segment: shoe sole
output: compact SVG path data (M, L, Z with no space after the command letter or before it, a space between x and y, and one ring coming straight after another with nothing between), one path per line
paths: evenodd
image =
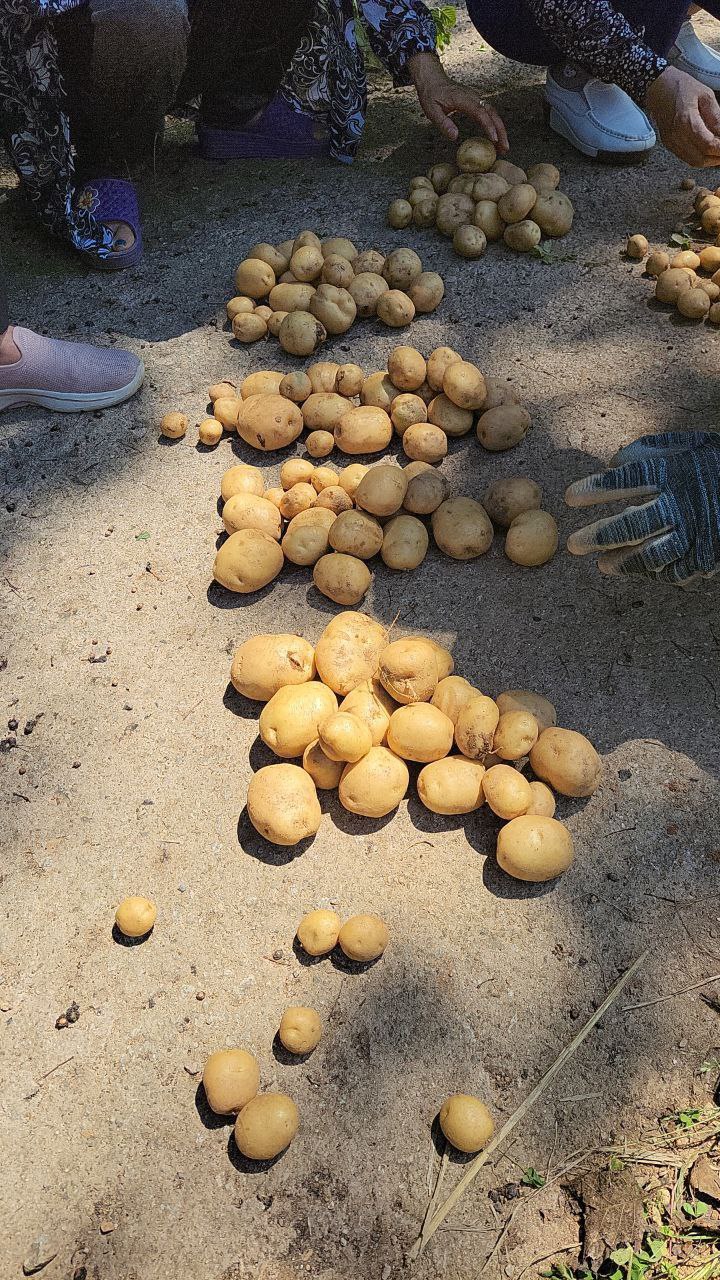
M613 165L636 164L641 162L648 156L655 146L654 142L644 148L634 151L625 151L603 150L592 147L577 136L568 122L547 100L544 104L544 111L551 128L583 154L602 163Z
M20 388L0 389L0 410L29 405L43 408L60 413L71 413L97 410L112 407L120 404L132 397L142 384L145 371L142 361L133 379L123 387L117 388L110 391L91 393L67 393L31 388Z

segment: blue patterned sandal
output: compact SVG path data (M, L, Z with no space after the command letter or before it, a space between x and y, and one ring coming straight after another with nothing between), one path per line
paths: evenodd
M105 224L113 222L124 223L130 226L135 236L135 241L130 249L118 252L103 250L80 250L80 254L96 269L107 271L121 270L136 265L143 257L143 247L139 208L133 184L125 180L104 178L87 182L83 188L76 193L76 207L90 214L98 222Z

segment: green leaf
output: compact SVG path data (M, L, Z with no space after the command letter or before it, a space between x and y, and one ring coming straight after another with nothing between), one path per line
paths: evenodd
M146 541L150 539L151 535L149 531L144 531L134 536L135 540L140 542Z
M442 51L448 46L457 21L457 9L452 4L429 9L436 28L437 50Z
M682 1209L686 1216L693 1219L697 1219L703 1216L707 1211L710 1205L700 1200L695 1201L687 1201L682 1204Z
M521 1179L521 1185L537 1188L541 1188L545 1186L546 1179L531 1166L525 1170Z
M681 233L672 233L669 238L669 243L680 247L685 250L690 249L692 244L690 233L686 230Z
M611 1155L608 1164L608 1168L613 1172L618 1172L624 1168L624 1163L620 1158L615 1155Z

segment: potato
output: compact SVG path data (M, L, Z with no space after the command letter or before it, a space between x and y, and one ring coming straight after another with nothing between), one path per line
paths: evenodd
M399 393L397 388L390 378L387 370L380 370L368 376L363 382L360 394L361 403L384 409L389 413L393 402Z
M324 262L323 255L319 249L311 245L306 245L295 250L290 260L289 268L296 280L304 283L315 281L319 276L322 270Z
M629 236L626 245L626 253L629 258L640 261L648 255L649 245L647 238L639 234Z
M446 162L440 162L431 166L427 172L427 176L436 192L442 195L446 190L451 180L456 176L458 172L457 168L454 164Z
M358 251L354 243L346 237L330 237L323 241L321 247L323 256L326 260L330 257L339 256L351 263L354 262L358 255Z
M377 318L390 327L397 328L404 327L412 322L415 314L415 308L408 295L398 290L392 289L380 296L376 309Z
M251 247L247 256L252 260L259 259L267 263L273 270L276 276L281 274L288 269L291 254L285 251L284 246L275 246L266 242L261 242Z
M283 518L290 521L299 514L308 510L315 505L317 494L312 484L305 482L298 482L285 491L279 505L279 511Z
M720 325L720 302L713 302L707 315L708 322L714 325Z
M427 553L429 540L427 530L420 520L411 515L400 515L393 518L385 528L381 554L384 563L389 567L396 570L409 570L419 567Z
M319 495L324 489L337 484L338 480L338 475L331 466L325 466L315 467L312 478L312 484Z
M289 445L302 433L303 421L301 410L292 402L279 394L252 395L241 403L237 419L237 432L242 439L253 447L265 451L272 451Z
M357 557L334 552L322 556L316 563L313 570L313 580L316 587L325 596L339 604L348 605L359 603L369 588L371 581L371 575L365 563Z
M349 509L341 513L334 522L328 539L333 550L365 560L369 559L378 554L383 542L383 530L379 522L362 511Z
M573 861L574 853L572 838L566 827L552 817L525 814L507 823L498 834L496 851L497 861L503 871L515 878L527 882L544 882L555 878L569 868Z
M540 243L542 232L535 220L525 219L517 223L506 227L503 234L503 239L507 246L517 252L530 252Z
M445 714L455 726L461 710L474 698L480 696L479 690L473 687L465 678L450 674L440 679L431 700L432 704Z
M389 286L389 290L399 290L406 291L422 271L422 262L418 254L410 248L402 247L392 251L385 260L382 274Z
M645 267L646 273L656 278L669 268L670 262L669 255L663 251L655 251L649 255Z
M279 1155L290 1143L297 1133L299 1122L297 1107L290 1097L281 1093L258 1094L238 1115L234 1130L234 1139L239 1152L248 1159L259 1160L270 1160Z
M335 522L335 516L333 512L316 505L297 514L290 520L281 543L284 556L292 563L305 566L313 565L328 551L330 530Z
M677 300L677 307L680 313L688 319L701 320L708 314L710 307L710 298L702 288L691 288L681 292Z
M328 283L320 283L310 303L310 311L321 323L329 334L338 335L347 331L354 322L357 312L357 306L351 293L346 288L340 288Z
M409 637L389 643L380 653L377 671L380 682L393 699L402 705L428 701L432 698L439 680L437 660L432 643L423 637Z
M556 166L550 163L536 163L529 167L527 174L527 180L534 186L537 191L556 189L559 184L561 175Z
M278 277L277 282L279 285L290 284L299 284L292 272L288 270Z
M368 469L355 490L354 499L357 507L374 515L382 517L392 515L399 510L402 505L407 487L407 478L402 469L392 464L379 464Z
M267 305L256 305L253 315L263 319L267 325L271 317L275 315L272 309Z
M365 963L376 960L384 953L389 941L389 931L384 921L376 915L360 914L349 918L341 928L338 941L343 953L351 960Z
M447 756L453 746L454 723L436 707L428 703L421 702L399 707L391 716L387 734L388 748L405 760L423 763L439 760Z
M235 495L241 493L253 494L257 496L262 496L264 492L264 481L262 473L259 468L244 464L238 464L225 471L221 480L221 495L224 502L226 502Z
M565 194L557 190L540 192L532 209L532 218L544 235L555 238L564 236L571 230L574 213L573 205Z
M296 933L297 938L304 951L310 956L319 956L328 954L336 947L341 925L341 921L337 913L328 909L317 909L306 914L302 919Z
M319 742L326 755L333 761L355 763L368 753L373 744L370 730L366 723L351 712L339 711L322 722L319 732Z
M319 736L319 725L337 710L337 699L332 691L317 679L281 687L264 706L259 719L259 732L263 742L277 755L284 759L290 759L301 756L308 745Z
M492 542L493 527L483 507L472 499L464 497L446 499L433 513L431 520L433 534L437 545L446 555L459 560L468 560L483 554L488 550Z
M475 203L472 196L458 192L444 194L439 198L436 213L436 225L438 230L447 237L452 238L457 228L468 223L472 219L475 209Z
M308 375L303 371L294 371L284 375L278 389L280 395L294 402L301 404L312 394L312 386Z
M244 343L251 343L266 337L268 330L267 322L257 311L250 314L242 314L236 315L232 322L232 331L235 339Z
M495 814L505 820L511 820L525 813L531 804L532 796L529 782L519 770L507 764L497 764L486 770L483 780L484 795L489 806Z
M428 515L435 511L447 497L448 487L445 477L438 471L430 467L425 471L415 475L409 480L402 506L409 512L416 515Z
M292 764L279 764L263 767L252 776L247 793L247 811L252 825L264 839L276 845L289 847L315 835L320 827L322 816L315 785L311 777L304 769Z
M486 201L496 203L510 188L509 184L501 175L490 172L481 175L474 180L472 195L476 202Z
M448 347L440 347L432 351L426 362L426 377L431 388L437 392L442 392L445 373L451 364L462 361L462 357L455 351Z
M408 428L402 436L403 449L406 455L413 460L424 461L430 464L440 462L447 453L447 436L441 428L430 423L420 422Z
M394 387L403 392L412 392L422 385L426 377L426 363L421 353L411 346L397 346L392 349L388 357L388 367L387 372Z
M701 223L704 233L711 235L716 235L720 229L720 204L714 204L703 211L701 218Z
M313 392L304 402L302 408L302 415L305 426L310 430L320 429L332 432L340 421L344 413L353 407L352 403L342 396L334 392Z
M276 540L267 534L252 528L245 528L231 534L218 550L213 567L213 576L221 585L234 592L246 594L259 590L275 579L281 571L284 560L283 553Z
M268 332L275 337L279 337L279 331L283 321L289 312L281 311L272 311L270 315L267 319L267 324Z
M319 250L322 250L322 243L317 234L310 230L304 230L297 236L293 242L293 252L304 247L313 247Z
M307 746L303 754L302 768L309 774L318 790L334 790L338 787L344 766L343 762L332 760L325 752L319 740L318 738Z
M396 706L378 680L368 680L349 693L340 705L340 711L350 712L366 725L370 733L373 746L385 745L390 718Z
M519 403L518 394L507 379L501 379L486 375L486 398L483 405L483 412L501 405Z
M347 290L355 277L355 273L351 264L347 259L339 255L331 255L325 258L321 276L323 282L342 289Z
M483 412L477 422L477 437L486 449L493 452L502 451L516 446L525 436L531 424L530 414L519 404L505 404Z
M359 365L350 363L339 366L337 370L334 390L345 397L350 398L360 394L365 378L364 372Z
M489 139L481 137L474 137L464 140L457 149L456 162L461 173L484 173L491 169L496 160L497 153L493 144Z
M487 238L483 230L472 224L464 224L457 228L453 236L453 248L458 255L467 259L476 259L482 256L487 246Z
M279 284L272 289L269 298L269 304L274 311L283 311L290 314L296 311L308 312L310 302L315 292L313 285L297 283Z
M298 483L310 483L314 474L315 467L305 459L299 458L290 458L285 461L280 468L279 477L283 490L288 490Z
M484 402L486 394L485 378L477 367L469 362L461 360L449 364L443 376L443 392L459 409L474 410L480 408Z
M383 746L373 746L370 752L354 765L347 765L343 773L338 791L340 801L344 808L357 815L372 818L381 818L394 810L406 795L409 784L409 773L406 763Z
M296 1055L307 1055L315 1049L322 1036L322 1024L317 1011L311 1008L299 1006L291 1006L284 1010L278 1029L278 1037L285 1050Z
M585 736L573 730L551 727L542 731L530 754L530 764L536 776L562 795L575 797L588 796L594 793L600 783L602 772L602 762L594 747Z
M291 634L255 635L238 648L233 659L230 674L232 685L241 695L252 700L266 702L281 688L311 681L315 673L314 652L312 647L304 638Z
M375 675L378 667L379 657L387 642L387 633L381 625L360 612L348 611L335 616L325 628L315 648L315 658L318 674L322 681L337 693L344 696Z
M313 315L308 312L298 310L288 314L283 321L279 330L278 337L281 345L288 353L299 356L306 356L314 353L317 348L324 342L327 336L327 331L321 322ZM331 286L320 286L325 289Z
M157 909L154 903L150 899L140 896L131 896L125 898L119 905L115 914L115 924L117 928L124 937L135 938L145 937L153 928L157 917Z
M440 1126L447 1141L458 1150L468 1153L474 1153L485 1147L494 1134L494 1123L491 1115L484 1103L474 1096L465 1094L454 1094L443 1103L439 1115Z
M237 266L234 278L235 287L237 294L247 296L253 299L259 299L264 297L275 287L276 277L273 268L266 262L260 259L247 258Z
M501 713L493 743L493 752L504 761L515 761L527 756L537 740L540 731L538 722L533 714L527 710L519 709Z
M434 227L437 213L438 198L435 194L429 195L426 193L417 193L418 198L410 202L413 204L413 224L419 228L427 228Z
M240 388L242 398L246 400L255 394L279 394L280 388L284 375L280 372L268 370L263 370L248 375L243 381Z
M702 270L712 274L720 268L720 247L714 246L706 246L699 252L699 265Z
M459 408L444 394L440 394L431 401L428 407L428 417L429 421L443 430L447 436L456 437L467 434L473 425L473 411Z
M393 434L392 422L387 412L380 408L368 405L361 405L350 409L344 414L335 430L335 439L338 449L347 454L364 454L383 451L389 445Z
M421 398L411 393L402 393L393 400L390 412L391 420L396 431L401 437L409 427L419 423L425 423L427 419L427 407Z
M507 181L509 185L514 185L528 182L528 177L525 171L518 166L502 158L495 161L492 167L492 172L500 175Z
M164 415L161 420L160 427L161 434L166 437L172 439L178 439L183 437L187 431L188 423L188 419L186 415L178 412L171 412Z
M494 525L504 528L509 528L515 518L524 512L539 509L542 497L542 491L539 485L534 481L522 476L511 476L495 481L483 494L483 505Z
M496 700L502 716L512 711L523 710L529 711L535 718L538 723L541 733L544 729L556 726L557 718L556 709L550 701L541 695L529 690L511 690L500 693Z
M487 696L477 693L459 711L455 725L455 741L461 753L471 759L482 760L492 749L493 736L499 720L499 710L495 702Z
M341 470L338 479L339 484L343 487L350 497L353 498L360 481L369 469L365 464L355 463L347 466Z
M559 542L558 527L553 517L547 511L531 510L520 513L512 522L508 530L505 542L505 554L516 564L528 567L536 567L548 562L556 552Z
M706 293L711 302L713 302L720 298L720 285L717 284L710 280L700 280L698 283L698 287Z
M257 1093L260 1081L259 1064L253 1055L243 1049L227 1049L214 1052L208 1057L203 1070L202 1081L207 1102L213 1112L220 1115L237 1114Z
M431 646L435 655L438 672L438 681L445 678L453 673L454 669L454 660L450 651L433 639L428 637L427 640Z
M497 205L498 214L506 224L516 224L527 218L531 212L538 198L535 188L528 183L521 183L509 187L508 191L498 200Z
M334 436L331 431L325 430L314 430L308 434L305 440L305 448L312 458L323 458L329 456L332 452L335 445Z
M352 509L353 503L343 488L338 485L326 486L318 495L316 505L330 511L337 516Z
M198 425L198 438L200 443L207 447L213 447L219 443L223 435L223 428L221 423L213 417L209 417L202 420ZM720 289L718 293L720 296Z
M355 275L366 273L376 274L382 276L383 269L386 255L381 251L377 249L367 249L358 254L357 258L353 261L353 267Z
M386 215L388 224L395 229L404 229L409 225L412 219L413 207L407 200L401 199L396 199L389 204Z
M218 399L232 399L239 398L235 384L227 380L211 385L208 391L208 397L213 406Z
M553 817L556 809L555 797L550 789L544 783L537 781L530 781L530 787L532 794L531 804L526 811L526 815L549 817Z
M693 271L698 270L701 264L700 256L695 252L691 250L685 250L676 253L671 260L671 266L674 268L689 268Z
M472 224L482 231L487 241L494 242L501 238L505 229L505 224L499 213L497 204L493 201L484 199L476 202L472 218Z
M482 806L484 799L482 781L485 769L478 761L468 759L463 756L449 756L426 765L421 771L417 780L418 797L423 805L432 812L447 815L457 815L473 812Z
M691 287L691 280L689 276L683 269L670 267L657 277L655 296L658 302L676 304L680 293Z
M442 300L445 290L444 283L439 273L428 271L420 274L413 282L409 289L408 294L416 312L420 314L426 314L434 311Z
M390 290L388 284L382 275L369 272L364 272L356 275L348 290L356 306L358 318L368 318L376 314L379 299Z
M254 313L255 307L255 303L251 298L242 296L237 296L230 299L226 304L226 315L228 320L231 324L237 315ZM233 386L232 390L235 390Z
M281 520L279 510L270 502L253 494L239 493L232 497L223 505L222 518L226 532L231 534L241 529L256 529L279 541L281 536Z

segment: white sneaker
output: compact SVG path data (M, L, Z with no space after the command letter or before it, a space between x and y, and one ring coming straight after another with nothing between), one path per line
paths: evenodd
M649 119L624 91L614 84L608 84L596 78L579 79L578 87L564 87L548 69L545 90L551 127L586 156L604 158L629 157L649 151L655 145L656 136Z
M668 61L677 68L685 72L716 92L720 92L720 56L715 52L698 37L691 21L687 20L680 29L674 46L668 55Z

